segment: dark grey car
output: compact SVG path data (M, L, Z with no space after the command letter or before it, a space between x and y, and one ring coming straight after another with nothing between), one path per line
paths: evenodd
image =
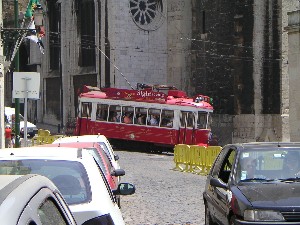
M300 143L246 143L242 144L233 144L224 146L224 147L216 159L207 178L206 186L203 195L204 200L206 217L205 224L288 224L300 224Z

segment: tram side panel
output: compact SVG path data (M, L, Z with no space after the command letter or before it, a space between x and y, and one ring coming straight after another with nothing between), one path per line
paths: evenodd
M146 142L157 144L168 145L173 147L177 144L204 145L208 145L208 140L209 130L204 129L200 130L181 128L179 130L175 129L167 128L133 125L135 124L112 123L106 122L92 121L86 118L78 119L77 127L78 127L76 135L95 134L102 134L109 138L125 140L137 141Z
M125 140L137 141L174 146L174 145L178 144L179 134L178 130L165 128L146 126L141 126L132 124L114 123L94 121L84 118L80 118L80 124L81 124L79 132L77 132L78 135L91 134L100 134L104 135L109 138Z

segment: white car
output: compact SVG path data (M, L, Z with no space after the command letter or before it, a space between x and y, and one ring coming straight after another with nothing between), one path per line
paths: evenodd
M12 129L15 123L15 108L5 107L5 111L6 123L8 123ZM26 125L27 127L27 134L31 136L31 137L35 136L38 132L37 126L33 124L30 122L28 120ZM25 128L24 121L24 117L20 114L19 113L20 125L20 133L23 138L24 134L24 126Z
M13 225L36 224L42 224L55 225L60 224L77 225L70 210L56 186L46 177L34 174L28 175L0 175L0 219L2 225Z
M118 161L119 157L119 156L115 154L111 145L107 138L103 135L81 135L83 136L79 136L63 137L58 139L53 142L54 143L61 143L80 142L97 142L107 154L113 165L114 169L120 169L120 166Z
M110 224L121 225L125 224L120 210L113 194L126 195L134 194L135 188L132 184L124 183L120 183L117 189L112 193L103 173L91 154L87 151L80 148L58 147L60 148L48 147L28 147L26 148L18 148L4 149L0 150L0 174L38 174L46 176L56 185L68 204L74 216L77 223L86 225L95 224Z

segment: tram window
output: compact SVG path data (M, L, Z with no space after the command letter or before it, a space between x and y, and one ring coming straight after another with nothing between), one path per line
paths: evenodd
M161 119L161 127L173 127L174 111L170 110L162 110Z
M187 112L183 111L181 113L181 117L180 119L181 123L181 127L185 127L192 128L194 127L194 116L193 112Z
M158 109L149 109L148 114L147 124L153 126L158 126L160 121L160 110Z
M207 122L208 120L207 125L207 129L211 129L212 121L213 120L211 114L212 113L208 113L208 118Z
M123 116L122 117L122 122L124 123L131 124L133 122L134 108L130 106L123 106L122 109Z
M90 117L91 115L92 104L90 103L84 102L82 103L81 112L81 117Z
M146 108L141 108L137 107L136 109L135 107L135 112L136 118L135 116L134 122L135 124L144 125L146 124L147 110Z
M108 121L111 122L120 122L121 120L121 106L117 105L110 105L109 108L109 116Z
M97 120L103 121L107 121L108 113L108 105L104 104L97 104L96 119Z
M197 128L202 129L206 129L207 115L208 114L204 112L200 112L198 113Z

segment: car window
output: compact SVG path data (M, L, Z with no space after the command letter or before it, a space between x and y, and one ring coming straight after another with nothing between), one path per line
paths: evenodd
M105 174L110 173L109 169L104 165L107 165L103 158L100 154L96 148L85 148L94 158L97 163Z
M110 159L108 154L104 151L102 147L100 147L99 150L101 153L103 159L106 165L107 165L110 172L113 170L112 165L112 163Z
M217 159L215 165L215 167L213 173L220 179L225 183L228 183L229 178L233 168L236 152L234 149L230 149L228 150L223 152L223 154L220 154Z
M98 142L98 143L102 149L103 149L107 156L108 156L109 160L113 160L112 159L111 153L107 146L104 142Z
M242 151L238 158L237 167L237 171L235 176L237 181L247 182L248 181L253 181L253 178L269 180L286 179L300 177L300 149L291 148L273 149L267 148L263 149L262 148L258 149L251 149Z
M45 176L51 180L58 188L62 194L68 204L76 204L83 203L87 202L91 200L91 190L88 178L88 176L84 167L81 163L76 161L56 160L30 159L25 160L0 160L0 175L18 175L33 174L37 174Z
M64 218L64 217L58 209L54 202L50 199L46 199L44 203L40 206L38 210L38 214L43 225L66 225L67 223Z

